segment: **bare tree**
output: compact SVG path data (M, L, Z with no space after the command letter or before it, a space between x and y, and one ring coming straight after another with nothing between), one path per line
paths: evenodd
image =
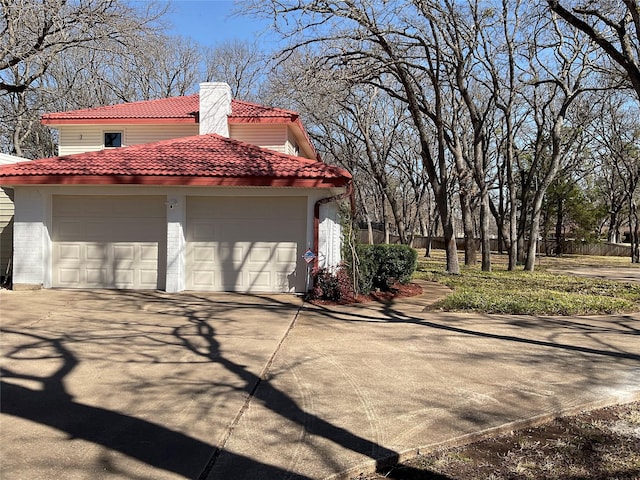
M536 33L529 60L531 75L529 82L531 88L526 94L532 109L535 132L532 143L532 164L528 175L535 180L529 231L529 242L524 270L533 271L534 267L540 230L540 221L545 193L563 164L581 153L575 147L584 131L583 125L591 120L591 115L589 102L576 102L584 92L599 90L590 76L593 72L593 46L574 33L567 35L558 26L557 19L540 18L535 21L543 23L534 29Z
M90 0L79 3L62 0L0 0L0 90L12 93L18 93L27 90L45 74L50 66L62 52L78 48L109 49L115 44L126 43L130 38L138 36L142 30L149 30L153 24L165 11L154 4L150 4L146 12L142 13L133 9L125 3L106 0Z
M269 60L268 55L262 51L257 42L231 40L220 44L214 47L205 50L205 68L204 77L205 81L218 81L228 83L231 87L232 95L236 98L247 100L257 100L261 95L261 89Z
M145 34L151 35L155 33L158 20L164 12L164 8L152 3L148 4L145 11L136 10L124 3L105 0L90 0L80 3L63 0L0 0L0 98L0 105L3 109L2 116L9 123L3 124L1 133L3 148L20 156L38 156L51 154L52 139L43 139L46 133L39 124L39 115L44 111L59 104L59 100L79 85L85 65L76 63L76 68L70 68L71 59L90 51L94 57L100 53L105 55L122 51L123 46L134 44L134 40ZM68 77L65 81L51 75L55 71L66 71Z
M447 253L447 272L459 273L453 214L450 202L450 168L445 137L445 115L447 111L443 94L446 67L443 62L441 39L437 39L437 30L432 19L422 16L420 12L429 10L404 2L380 5L364 0L346 3L341 2L287 1L253 2L253 11L271 16L283 35L291 39L291 46L284 55L306 45L317 45L322 48L326 67L347 75L352 82L376 86L405 105L414 127L423 167L428 176L443 226Z
M640 2L636 0L586 0L562 2L558 0L547 0L550 9L576 29L584 33L594 42L618 65L623 69L640 102Z
M638 205L640 194L640 123L638 119L638 109L630 108L624 96L616 98L611 97L602 101L602 107L599 111L601 121L596 124L593 137L597 144L597 149L601 157L601 178L606 179L608 188L606 194L609 201L610 228L610 237L616 237L621 223L622 211L626 209L631 247L631 263L640 263L640 221L638 209Z

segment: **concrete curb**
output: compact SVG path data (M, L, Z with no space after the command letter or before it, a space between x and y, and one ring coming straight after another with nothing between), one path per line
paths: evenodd
M628 394L615 396L548 413L543 414L526 419L506 423L498 426L467 434L444 441L405 450L393 456L368 461L356 466L324 478L323 480L348 480L360 474L372 474L383 468L389 468L400 463L405 462L420 455L427 455L444 448L454 448L464 446L497 436L519 430L538 427L563 417L576 415L584 411L594 410L610 406L640 401L640 391Z

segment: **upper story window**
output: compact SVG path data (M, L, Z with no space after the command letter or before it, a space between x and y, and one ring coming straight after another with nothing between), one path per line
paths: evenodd
M114 148L122 146L122 132L104 132L104 148Z

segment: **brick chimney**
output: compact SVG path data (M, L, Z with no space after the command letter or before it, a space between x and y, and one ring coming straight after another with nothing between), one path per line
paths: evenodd
M219 82L208 82L204 83L200 83L199 102L199 134L206 134L215 133L225 137L229 137L228 120L227 116L231 114L231 88L227 83Z

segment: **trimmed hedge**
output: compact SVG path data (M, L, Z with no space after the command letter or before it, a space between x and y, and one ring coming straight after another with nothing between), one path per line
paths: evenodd
M408 283L411 279L417 265L417 251L409 246L392 244L365 245L361 244L356 246L358 289L361 293L368 293L376 289L389 290L394 283Z

